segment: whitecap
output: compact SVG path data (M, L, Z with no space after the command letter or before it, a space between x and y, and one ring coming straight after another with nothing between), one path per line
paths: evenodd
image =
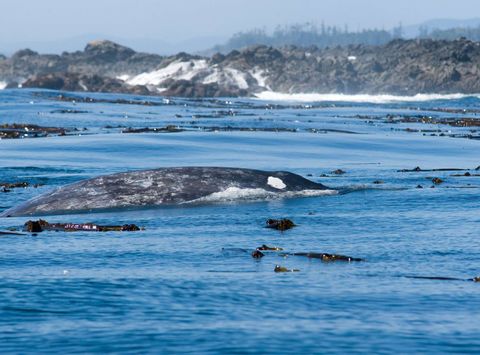
M383 95L358 94L354 95L340 94L323 94L309 93L289 94L270 91L264 91L255 95L257 99L270 101L305 102L343 102L366 103L383 103L406 102L419 102L435 100L456 100L469 97L480 98L480 94L463 94L459 93L453 94L418 94L411 96Z

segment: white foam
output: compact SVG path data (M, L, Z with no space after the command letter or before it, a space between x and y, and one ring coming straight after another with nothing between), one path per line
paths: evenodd
M257 85L269 89L269 88L266 83L266 74L264 70L257 68L255 68L249 72L252 77L257 81Z
M267 180L267 184L274 188L278 189L282 189L286 188L286 186L285 184L280 178L269 176Z
M240 71L236 69L230 68L225 68L221 70L218 68L213 68L211 74L205 77L202 83L204 84L217 83L229 86L235 86L241 89L248 89L249 87L246 79L246 75Z
M216 192L201 198L185 202L188 203L202 203L229 202L243 200L266 200L277 199L287 197L289 198L294 197L309 197L329 195L333 195L339 192L335 190L308 190L296 191L280 192L278 193L269 191L259 188L250 188L244 189L236 187L230 187L225 190L220 192Z
M181 80L190 80L199 73L208 69L208 65L206 60L194 60L190 61L175 61L163 68L150 72L145 72L127 80L126 82L131 85L159 85L168 79ZM122 75L119 79L124 76Z
M124 81L128 81L129 80L131 76L127 74L122 74L124 75L120 75L116 77L116 79Z
M226 68L224 69L227 74L227 75L235 85L241 89L248 89L249 85L248 84L245 77L245 74L236 69L230 68Z
M81 81L80 80L79 85L82 89L82 90L87 91L88 91L88 87Z
M480 94L417 94L413 96L380 95L359 94L357 95L335 94L317 94L313 93L299 94L288 94L269 91L265 91L255 95L258 99L271 101L310 102L344 102L367 103L382 103L405 102L419 102L435 100L455 100L470 97L480 98Z
M0 81L0 90L3 90L7 87L8 83L4 81Z

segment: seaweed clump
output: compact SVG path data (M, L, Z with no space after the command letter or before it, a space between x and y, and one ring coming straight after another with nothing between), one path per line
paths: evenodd
M285 267L278 265L276 265L274 269L274 272L280 273L289 272L298 272L301 270L297 269L289 269Z
M94 231L98 232L113 231L138 231L142 229L137 226L138 225L132 224L117 225L111 226L106 226L98 225L91 223L80 224L70 223L50 223L41 219L37 221L32 221L30 220L25 223L24 229L29 232L36 233L44 231L68 231L66 232L75 231Z
M265 256L265 254L258 250L256 250L251 253L251 256L256 259L260 259Z
M257 247L256 250L267 251L281 251L284 249L280 247L271 247L264 244L260 247Z
M266 227L278 230L283 231L290 229L296 226L294 222L289 219L268 219L266 222Z
M50 135L55 135L62 136L66 135L67 131L65 128L55 127L44 127L36 125L30 124L20 124L15 123L11 124L6 124L0 125L0 139L12 139L29 138L46 137Z

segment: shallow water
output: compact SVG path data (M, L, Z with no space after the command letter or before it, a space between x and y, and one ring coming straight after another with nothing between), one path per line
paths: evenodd
M77 93L74 100L58 101L58 91L0 91L0 123L27 123L83 129L66 136L0 141L0 182L26 181L44 185L0 193L0 211L55 187L98 175L134 169L192 165L226 166L292 171L329 186L353 191L342 195L263 201L228 202L191 207L173 207L145 210L44 217L50 222L94 222L100 224L134 223L146 229L138 232L44 232L34 236L0 236L0 349L2 353L53 352L71 353L114 352L255 353L390 352L480 352L478 311L480 285L471 281L415 279L408 276L436 276L466 279L479 275L480 177L454 177L455 172L396 172L416 167L472 169L480 165L480 139L455 138L448 135L475 136L474 127L385 122L387 115L424 115L436 117L475 117L480 101L476 98L380 104L344 102L299 103L238 99L216 100L188 100L93 94L87 96L104 102L85 103ZM250 252L262 244L281 246L288 252L322 252L343 254L367 259L361 263L328 263L295 256L283 257L271 252L260 260L251 259ZM284 233L264 228L265 219L289 217L299 226ZM171 124L187 130L177 133L120 133L123 128L163 127ZM0 218L0 229L21 228L28 218ZM301 270L297 273L273 273L275 264ZM120 99L153 102L148 106L110 102ZM432 189L431 177L440 177L446 181ZM329 173L339 167L348 173L338 176ZM471 110L464 113L443 110L447 108ZM427 131L408 132L406 128Z

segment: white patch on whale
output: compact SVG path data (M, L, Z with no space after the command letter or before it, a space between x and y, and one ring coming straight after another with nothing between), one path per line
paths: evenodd
M338 194L338 191L334 190L312 190L308 189L300 191L289 191L278 193L269 191L259 188L246 188L230 187L222 191L213 193L203 197L182 203L183 204L210 203L218 203L227 202L244 201L271 200L283 198L302 197L312 197Z
M267 182L267 184L274 188L279 189L285 189L286 187L285 183L279 178L271 176L269 176Z

